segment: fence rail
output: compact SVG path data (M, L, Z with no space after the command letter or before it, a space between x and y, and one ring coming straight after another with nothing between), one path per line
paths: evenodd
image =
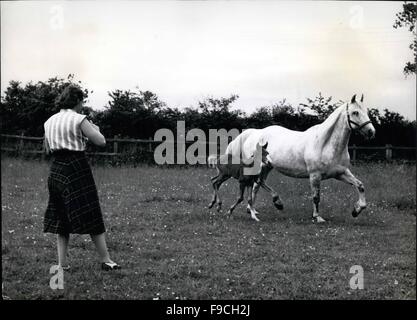
M1 146L1 151L10 152L16 152L20 154L34 154L45 155L43 144L44 137L36 137L20 135L1 134L2 143ZM150 138L148 139L123 139L116 136L113 138L107 139L107 145L112 147L111 152L87 152L88 155L95 156L115 157L125 154L120 149L121 144L131 144L135 145L134 150L138 150L138 145L146 146L140 149L150 153L153 153L153 145L161 143L161 141L156 141ZM393 160L393 150L402 150L409 151L414 150L414 155L416 155L416 147L393 146L387 143L385 146L357 146L355 145L347 147L351 153L351 159L354 164L358 159L358 153L361 151L384 151L384 158L388 161ZM31 143L33 148L33 143L35 143L38 149L27 149L24 143ZM217 143L209 142L203 142L206 146L211 144L215 145ZM185 144L192 144L196 141L185 141ZM16 142L11 144L12 146L9 145L11 140ZM5 141L9 142L4 145ZM175 144L175 141L170 141Z

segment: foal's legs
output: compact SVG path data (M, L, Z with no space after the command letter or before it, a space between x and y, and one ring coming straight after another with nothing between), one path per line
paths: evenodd
M255 214L259 214L259 213L254 207L253 189L255 184L255 182L253 182L252 188L249 188L249 185L247 185L247 190L248 190L247 194L248 202L247 213L251 214L253 211ZM250 208L250 207L252 207L252 212Z
M251 214L251 218L255 220L255 221L259 221L259 220L256 215L257 213L257 212L253 207L253 196L252 198L253 192L253 186L252 184L248 186L248 207Z
M261 187L268 191L272 196L273 202L275 207L279 210L283 210L284 207L282 202L277 192L271 188L271 187L266 184L265 180L260 180L259 182Z
M217 200L217 210L218 212L221 210L222 202L219 196L218 191L222 183L229 179L231 177L230 176L222 174L219 175L211 179L214 180L213 185L214 190L214 194L213 199L209 206L209 208L211 208Z
M257 193L258 192L261 185L259 184L261 183L254 182L252 190L252 196L251 194L252 201L252 205L255 202ZM251 214L251 209L249 203L248 203L246 211ZM248 195L248 200L249 198L249 193Z
M267 177L272 169L272 166L262 166L259 181L254 183L254 185L252 195L253 204L254 204L256 200L257 192L258 192L260 187L264 188L267 191L271 194L275 207L279 210L283 210L283 205L281 200L277 192L269 186L266 183L266 181ZM248 204L247 211L249 213L250 213L250 209Z
M217 194L216 189L214 183L216 180L217 179L218 179L220 174L219 174L216 176L211 178L212 183L214 191L213 195L212 200L208 207L210 209L212 208L217 199Z
M230 207L229 212L228 210L229 215L231 215L236 206L243 201L244 197L244 195L245 187L246 187L244 183L240 183L239 188L240 186L239 196L236 202Z
M353 185L356 189L358 191L359 197L358 201L355 204L352 214L353 217L357 217L360 213L362 210L366 208L365 190L363 184L363 183L354 176L349 169L346 169L345 172L335 178L346 183Z
M314 174L310 174L310 183L312 191L313 205L313 213L312 218L313 222L321 223L326 221L319 215L320 190L321 175L320 174L316 174L312 173Z

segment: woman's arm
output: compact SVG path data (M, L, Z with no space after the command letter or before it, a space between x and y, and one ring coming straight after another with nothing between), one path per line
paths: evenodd
M104 137L100 132L98 126L95 125L91 123L86 119L84 119L81 123L81 129L84 135L93 143L98 146L104 146L106 145L106 141Z

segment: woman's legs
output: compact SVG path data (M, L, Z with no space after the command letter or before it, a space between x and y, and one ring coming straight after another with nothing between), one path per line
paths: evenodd
M69 234L58 234L57 237L58 261L59 266L64 267L68 265L67 261L69 242L69 238L70 238ZM93 241L100 256L101 262L108 263L114 263L110 258L105 238L105 232L97 235L91 235L92 241Z
M57 237L58 260L58 262L59 266L64 267L68 265L67 262L68 249L69 241L69 234L58 234Z
M103 233L95 235L91 234L92 241L93 241L100 256L101 262L108 263L113 263L113 262L110 258L105 238L105 232L103 232Z

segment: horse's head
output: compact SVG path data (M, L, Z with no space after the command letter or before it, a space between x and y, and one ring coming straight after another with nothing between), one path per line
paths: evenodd
M272 160L270 156L268 150L267 152L268 143L267 139L266 139L262 136L261 136L258 142L256 147L258 151L261 149L262 161L263 164L266 165L270 165L272 164Z
M352 131L357 131L361 133L364 137L368 139L372 139L375 135L375 129L371 122L369 117L367 108L363 106L363 93L359 103L356 100L356 95L353 96L349 104L349 101L346 106L347 118L348 124Z
M262 162L266 165L271 165L272 161L271 157L270 156L268 150L267 152L267 147L268 143L266 141L266 144L262 146L261 145L262 153Z
M267 142L262 139L256 144L256 149L254 154L251 156L250 160L251 165L255 164L254 163L254 162L262 166L265 165L269 166L272 165L272 160L267 150L268 142ZM248 164L243 160L242 158L243 164Z

